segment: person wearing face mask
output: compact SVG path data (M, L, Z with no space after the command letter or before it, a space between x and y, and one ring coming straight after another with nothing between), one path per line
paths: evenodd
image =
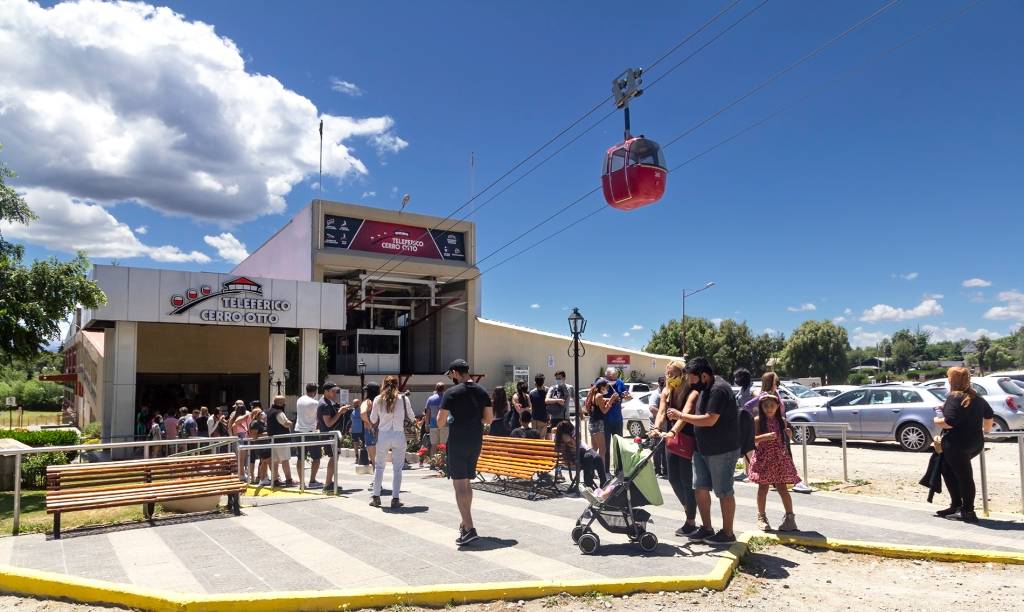
M659 446L666 450L666 466L667 476L673 491L684 508L686 522L674 532L678 536L689 536L699 530L695 523L697 505L693 484L694 426L680 419L683 413L692 414L698 395L697 391L692 390L685 377L684 371L685 365L680 361L671 361L666 368L665 382L661 389L660 401L655 402L658 407L654 426L648 435L652 437L659 436L666 439L666 443Z
M662 423L659 427L657 418L659 413L661 399L667 388L667 381L666 376L659 376L657 383L657 389L651 393L648 402L650 415L649 424L649 431L667 431L666 423ZM658 445L655 450L653 459L656 475L664 478L667 474L665 445Z
M452 480L461 521L456 543L460 548L478 539L472 516L472 490L470 483L476 476L476 466L481 452L484 425L489 425L493 418L491 398L487 392L473 381L469 374L469 363L459 358L450 364L445 374L451 378L454 386L445 391L438 416L438 421L448 423L449 433L447 448L447 461L448 475Z
M572 399L575 395L575 391L573 387L565 383L566 376L564 371L557 371L555 374L555 384L548 389L547 395L545 400L550 421L550 427L554 430L559 424L567 419L569 414L569 409Z
M733 529L736 506L733 488L733 473L740 451L740 439L738 421L738 405L730 384L720 376L716 376L710 364L706 359L699 357L688 362L686 373L692 390L700 392L693 414L682 413L678 415L681 420L694 426L696 447L693 457L695 476L694 487L702 526L688 537L692 540L712 545L729 545L736 541ZM723 528L716 533L712 527L711 512L711 494L712 490L720 501Z

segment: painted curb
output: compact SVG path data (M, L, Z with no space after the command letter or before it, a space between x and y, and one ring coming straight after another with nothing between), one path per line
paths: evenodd
M594 592L617 595L639 592L692 591L702 589L724 590L752 540L887 557L952 561L1024 564L1024 553L879 543L749 532L741 535L735 544L717 553L720 557L711 571L704 575L645 577L600 581L588 580L566 581L529 581L502 583L433 585L408 587L400 591L392 588L221 594L192 596L149 588L82 578L61 574L0 565L0 588L7 592L46 598L61 598L84 603L98 603L161 612L206 612L223 611L256 612L294 612L314 610L345 610L363 608L381 608L397 604L442 607L450 603L458 604L502 600L534 599L564 593L579 595Z

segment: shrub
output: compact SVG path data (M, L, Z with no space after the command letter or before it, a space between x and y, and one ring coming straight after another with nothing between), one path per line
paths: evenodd
M65 453L54 452L56 453L38 453L23 456L21 468L22 487L29 488L41 489L46 487L46 467L49 465L63 465L68 463L68 459Z
M856 372L848 375L848 383L852 385L861 385L866 384L868 380L868 376L861 372Z
M102 435L102 431L101 424L97 421L92 421L83 428L83 438L88 439L100 439Z
M78 433L73 430L67 429L57 429L53 430L28 431L12 430L0 430L0 438L14 439L31 447L58 446L71 446L79 444L79 438Z

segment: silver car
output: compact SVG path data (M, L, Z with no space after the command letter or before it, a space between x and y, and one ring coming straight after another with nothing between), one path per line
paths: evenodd
M993 433L1003 432L1013 430L1024 430L1024 391L1015 380L1006 376L991 375L971 377L971 384L976 393L987 400L994 412ZM944 397L948 390L948 382L944 379L923 383L934 391L941 391Z
M880 387L864 387L849 391L832 398L819 408L799 408L785 415L792 423L849 423L847 438L851 440L897 441L905 451L921 451L927 449L934 435L940 432L933 418L941 414L942 399L930 390L907 385ZM842 434L838 428L821 428L821 435L811 426L794 428L794 434L798 442L802 443L805 431L809 442L822 435L832 440L839 440Z

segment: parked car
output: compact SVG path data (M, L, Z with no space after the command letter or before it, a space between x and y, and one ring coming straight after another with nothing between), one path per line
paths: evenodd
M933 418L941 413L942 399L929 390L907 385L874 388L863 387L848 391L830 399L822 406L815 408L800 408L786 415L791 422L818 423L848 423L847 440L897 441L905 451L921 451L927 449L932 439L940 431ZM798 442L802 442L805 434L810 442L820 435L812 426L794 428L794 434ZM821 428L822 434L831 440L841 439L840 429Z
M1008 377L1014 380L1018 386L1024 387L1024 370L1016 370L1014 371L1008 371L994 372L989 375L992 376L999 376Z
M789 391L796 397L799 407L804 408L813 408L822 406L827 401L827 397L820 394L814 389L793 381L780 382L780 388Z
M651 416L649 403L656 395L652 391L633 393L633 398L622 405L622 410L624 433L632 437L642 436L649 430L651 423Z
M854 385L830 385L826 386L816 387L814 389L818 394L828 398L834 397L848 391L857 389L858 387Z
M797 409L799 406L799 401L796 395L784 387L780 387L779 392L783 400L784 410L787 415L792 411ZM756 382L751 386L751 391L754 396L756 396L760 393L761 387L760 382ZM738 393L738 388L734 388L736 393Z
M983 396L990 404L994 412L993 426L991 432L995 433L1013 430L1024 430L1024 389L1017 385L1014 379L1004 376L991 375L971 377L972 387L978 395ZM944 391L943 398L948 390L948 379L937 379L922 384L931 385L932 390L940 390Z

